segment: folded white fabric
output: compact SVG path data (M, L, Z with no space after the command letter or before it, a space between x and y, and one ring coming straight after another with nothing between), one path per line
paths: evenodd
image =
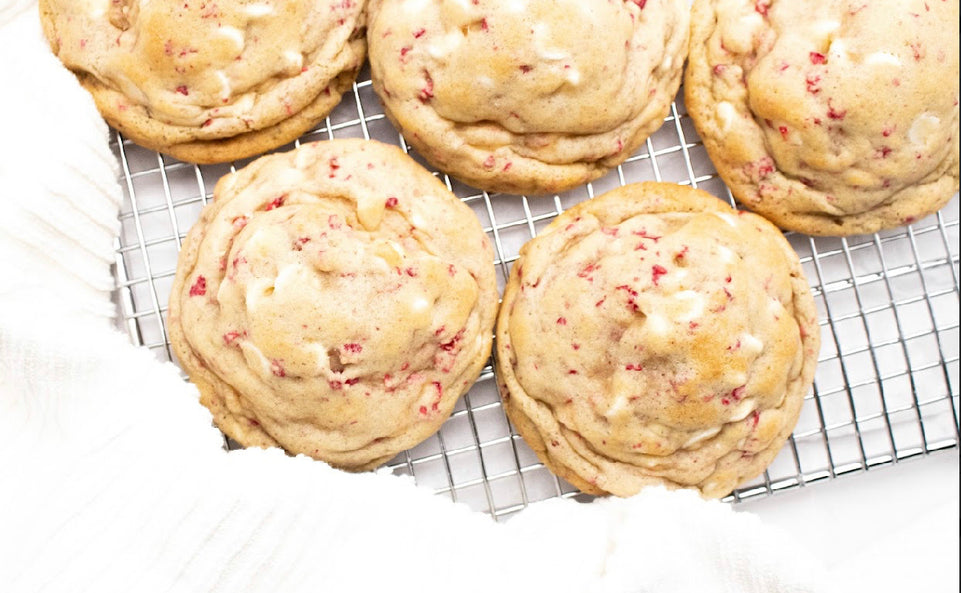
M0 588L6 592L121 592L399 591L794 592L824 591L818 561L754 517L689 493L649 490L634 498L603 500L588 504L557 500L532 505L504 525L436 496L405 479L385 474L346 474L309 459L261 449L226 453L208 414L172 365L159 363L146 351L133 347L111 326L110 273L120 192L104 126L88 97L45 49L32 2L0 6L0 55L16 57L0 64L0 79L19 92L6 94L0 123L7 132L0 146L0 386Z

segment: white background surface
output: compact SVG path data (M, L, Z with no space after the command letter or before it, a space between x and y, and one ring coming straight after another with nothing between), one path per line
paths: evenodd
M838 591L862 592L957 592L959 588L959 456L955 450L880 468L745 503L739 508L759 515L766 523L778 526L795 535L800 542L823 560Z

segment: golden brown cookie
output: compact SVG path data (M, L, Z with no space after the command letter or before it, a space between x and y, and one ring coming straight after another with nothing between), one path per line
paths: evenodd
M371 469L433 434L450 414L457 398L471 386L489 357L497 298L492 248L475 215L440 182L396 148L371 141L339 140L307 144L291 152L265 156L218 181L213 198L184 241L169 302L168 327L173 350L224 433L247 446L277 446L353 470Z
M819 345L819 331L813 299L796 254L776 227L757 215L737 211L701 190L666 183L641 183L620 188L567 210L521 249L505 291L496 329L496 363L505 408L514 425L548 468L587 493L629 496L648 485L698 488L705 496L718 497L765 470L794 428L805 395L812 383Z
M222 162L259 154L294 140L320 122L334 108L351 85L365 57L366 45L364 38L366 0L292 1L288 2L224 0L214 2L159 0L86 1L40 0L41 24L54 52L92 95L106 121L137 143L187 161L199 163Z
M892 0L795 2L768 0L695 0L693 9L690 59L685 80L685 103L712 161L737 200L786 229L817 235L852 235L908 224L942 208L958 189L959 171L959 23L958 3Z
M431 164L478 188L494 191L536 194L558 192L595 179L625 160L662 122L678 89L687 49L689 7L685 0L448 0L430 3L423 0L372 0L370 7L369 42L372 82L391 121Z

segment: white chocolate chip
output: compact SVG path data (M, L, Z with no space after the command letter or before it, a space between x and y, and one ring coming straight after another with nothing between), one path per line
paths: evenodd
M938 128L940 124L940 118L930 113L925 113L920 116L913 122L908 134L908 138L913 144L922 145L926 145L930 137L938 133Z
M240 29L225 25L216 30L218 34L226 38L234 44L235 48L238 53L243 50L245 43L245 38L244 34Z
M715 111L716 116L720 125L721 131L725 132L729 131L737 115L736 109L734 107L730 102L722 101L716 105Z
M248 4L245 8L245 13L252 18L257 18L265 16L274 12L274 8L270 4L262 3L255 3L253 4Z

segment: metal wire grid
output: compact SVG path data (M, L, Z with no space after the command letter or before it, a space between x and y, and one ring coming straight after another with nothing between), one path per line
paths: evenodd
M875 235L844 238L815 238L789 233L788 238L800 256L818 305L823 344L813 393L809 394L793 436L764 475L734 492L727 500L742 501L959 446L958 387L959 297L958 196L942 212L908 227ZM207 166L187 165L138 146L115 134L112 145L120 164L125 200L121 213L122 231L116 246L117 294L124 324L133 342L151 349L160 360L172 360L165 324L166 305L181 241L210 197L218 177L249 162ZM509 424L500 403L490 363L437 434L391 461L382 471L413 476L416 482L500 519L539 499L578 496L575 488L550 474ZM502 290L520 247L567 207L625 183L646 180L668 181L701 188L734 203L706 154L679 96L663 126L627 161L602 179L554 197L529 198L479 192L435 172L477 215L495 247L499 286ZM349 137L371 138L398 145L426 166L385 118L365 72L323 125L281 151L307 141Z

